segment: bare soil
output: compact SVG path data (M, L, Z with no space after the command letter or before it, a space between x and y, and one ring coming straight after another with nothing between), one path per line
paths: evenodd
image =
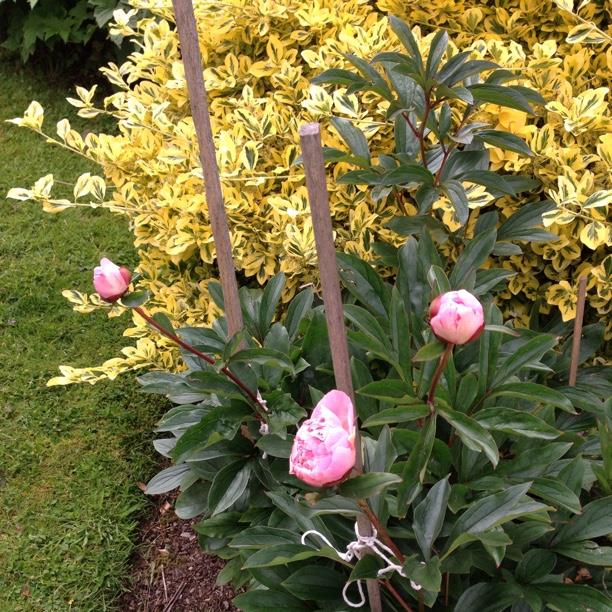
M235 593L230 586L217 586L216 581L217 575L224 565L223 561L202 551L192 526L198 519L187 521L176 518L171 498L162 499L142 525L140 531L138 551L133 560L131 585L118 601L118 609L124 612L233 612L238 610L231 604Z

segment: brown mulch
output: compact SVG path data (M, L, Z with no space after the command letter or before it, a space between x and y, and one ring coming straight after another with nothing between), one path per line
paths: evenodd
M121 596L117 608L123 612L233 612L237 610L231 602L235 594L230 586L217 586L216 581L217 575L224 565L223 561L204 552L198 544L197 537L191 526L199 520L184 521L175 516L171 498L165 498L140 527L138 550L132 562L132 576L128 591Z

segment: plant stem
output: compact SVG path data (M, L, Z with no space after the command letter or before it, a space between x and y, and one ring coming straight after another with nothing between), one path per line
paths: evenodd
M190 352L211 365L216 365L215 359L198 350L189 344L180 339L177 335L169 331L160 324L140 307L132 308L153 327L163 335L174 342L179 346ZM222 366L220 371L239 387L244 394L261 410L263 415L268 411L255 394L226 366Z
M391 594L406 612L414 612L413 608L406 603L401 596L393 586L389 580L383 580L382 582L385 587Z
M438 365L433 376L427 398L427 402L432 410L433 412L434 406L435 390L442 374L445 366L452 352L454 344L448 343L438 363Z
M427 92L426 96L424 114L423 118L417 137L419 141L421 155L424 168L428 169L426 157L425 140L425 133L427 121L432 107L430 99L431 90Z

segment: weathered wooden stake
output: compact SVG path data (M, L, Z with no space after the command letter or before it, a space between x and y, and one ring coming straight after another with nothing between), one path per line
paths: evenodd
M569 386L575 386L576 382L577 372L580 355L581 338L586 297L587 275L579 277L576 317L574 325L569 377Z
M173 0L176 21L193 119L199 146L199 155L204 177L204 187L219 268L229 334L233 335L242 329L243 324L232 253L229 229L224 205L208 108L207 92L204 84L196 23L191 0Z
M356 406L353 389L349 356L338 272L326 183L325 168L320 136L320 127L318 123L309 123L300 127L300 135L307 187L319 265L319 269L336 387L350 396L354 406ZM376 580L367 580L367 586L369 603L372 612L382 612L379 584ZM372 534L372 527L369 521L364 515L360 515L358 522L360 533L367 535ZM356 437L357 457L355 469L359 474L363 468L360 438L358 432Z

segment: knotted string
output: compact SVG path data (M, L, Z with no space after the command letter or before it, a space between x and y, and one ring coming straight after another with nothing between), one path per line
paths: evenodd
M377 571L377 576L381 577L391 572L396 572L404 578L408 578L401 565L394 562L388 555L393 556L393 551L377 538L377 530L372 526L373 535L363 535L359 533L358 524L355 523L354 528L357 539L348 544L344 553L336 549L327 538L327 537L316 530L309 530L304 533L301 538L302 545L305 545L305 541L308 535L317 535L324 543L335 551L339 558L347 562L351 562L354 558L360 559L369 551L375 554L385 562L386 566ZM360 602L353 602L347 598L347 590L351 582L347 581L342 591L343 599L348 606L355 608L362 607L366 602L361 579L354 582L356 582L360 598ZM414 590L420 590L422 586L410 580L411 585Z

